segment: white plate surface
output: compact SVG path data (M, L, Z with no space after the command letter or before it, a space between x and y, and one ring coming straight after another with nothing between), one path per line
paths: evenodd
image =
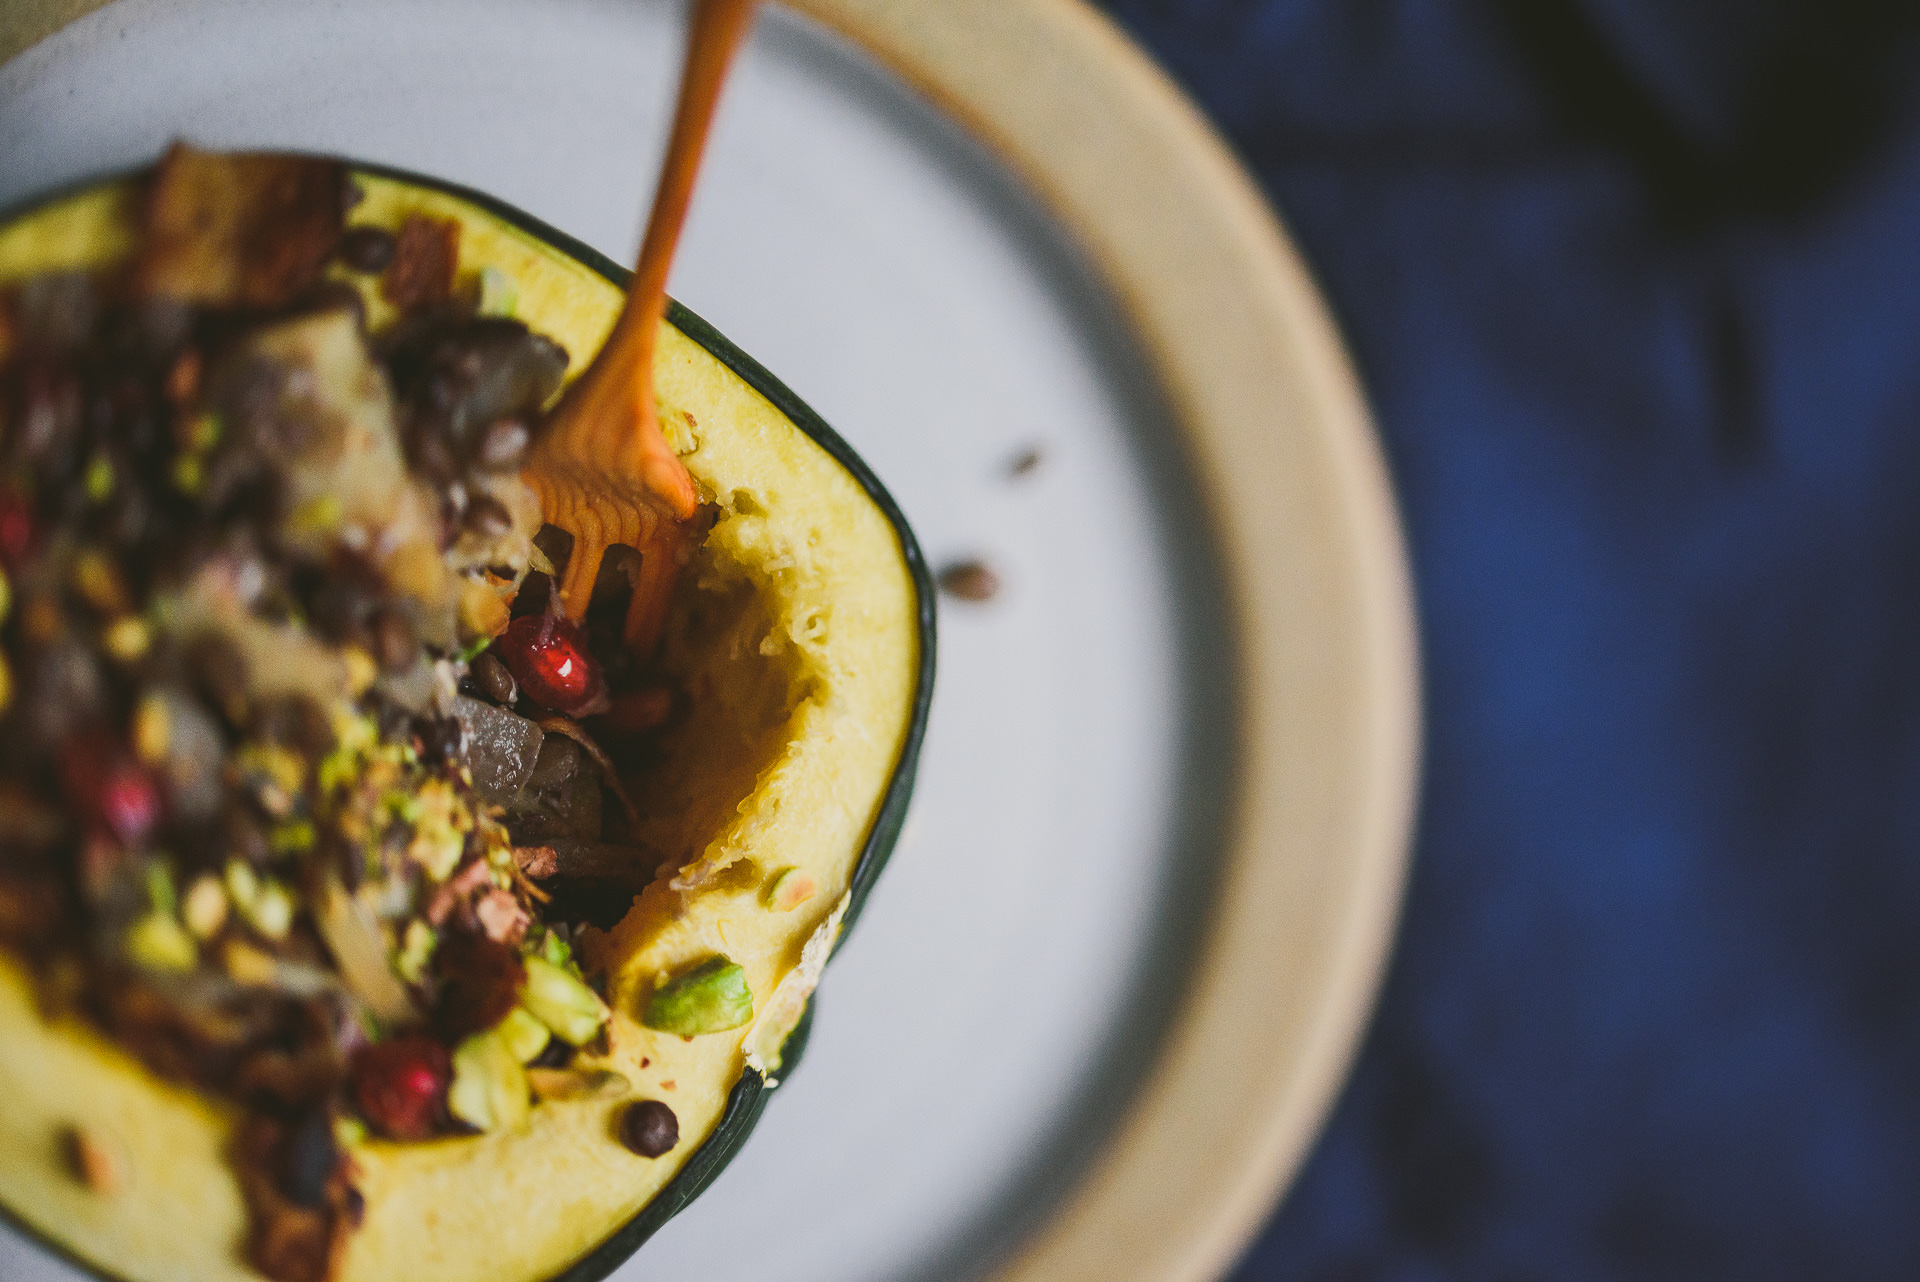
M788 13L766 14L731 87L671 290L774 371L850 439L898 497L933 562L982 554L1007 584L990 605L943 604L934 713L908 833L825 985L806 1065L777 1095L742 1157L616 1276L798 1282L960 1278L986 1269L1072 1178L1145 1057L1192 929L1222 776L1224 648L1206 552L1177 532L1196 523L1164 414L1121 325L1057 232L982 152L858 51ZM0 70L0 206L87 176L146 162L176 135L206 146L298 147L399 165L487 190L624 261L633 255L670 104L683 18L680 5L634 0L118 0ZM31 1243L0 1230L0 1277L34 1282L77 1276ZM1010 480L1006 464L1029 446L1045 454L1035 473Z

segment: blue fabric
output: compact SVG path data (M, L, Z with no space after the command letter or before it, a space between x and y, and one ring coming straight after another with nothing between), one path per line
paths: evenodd
M1920 6L1799 0L1108 0L1107 6L1200 100L1266 186L1321 278L1367 384L1402 501L1417 582L1430 717L1416 859L1399 950L1356 1072L1300 1181L1238 1270L1241 1279L1920 1279L1920 304Z

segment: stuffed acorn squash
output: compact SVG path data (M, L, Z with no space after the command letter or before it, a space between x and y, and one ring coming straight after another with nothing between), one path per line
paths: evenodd
M585 618L566 618L551 587L568 551L514 472L560 390L604 340L622 301L619 268L487 198L399 174L298 157L219 157L177 149L155 171L57 197L0 225L0 1084L0 1206L88 1265L129 1280L599 1278L709 1180L737 1147L796 1046L815 980L899 832L931 691L932 611L926 569L897 509L854 455L788 391L683 309L671 310L655 372L662 424L703 500L696 533L678 551L663 636L647 654L619 643L644 556L609 556Z

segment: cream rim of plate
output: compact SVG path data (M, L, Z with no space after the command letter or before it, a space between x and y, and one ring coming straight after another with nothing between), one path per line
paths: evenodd
M1389 951L1406 869L1417 769L1419 692L1412 596L1397 514L1364 399L1322 298L1260 192L1195 108L1110 22L1078 0L791 0L790 6L852 39L962 123L1021 178L1074 237L1123 311L1172 410L1205 504L1229 602L1238 694L1232 810L1215 895L1181 1008L1125 1116L1051 1216L993 1275L1001 1282L1125 1278L1148 1282L1202 1282L1220 1275L1249 1240L1304 1157L1348 1068ZM106 1L7 0L0 63Z

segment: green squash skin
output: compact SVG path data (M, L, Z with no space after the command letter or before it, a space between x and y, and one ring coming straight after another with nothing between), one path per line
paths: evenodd
M936 660L936 592L932 571L897 502L853 448L786 385L691 310L669 298L665 319L767 400L852 476L894 529L915 590L919 658L913 699L902 750L854 869L836 950L851 928L898 841L906 819L930 711ZM745 1144L774 1090L749 1066L733 1088L718 1126L669 1183L635 1216L587 1254L547 1282L602 1282L636 1253L645 1242L708 1187ZM472 203L585 266L624 290L633 273L602 253L509 204L472 188L398 168L321 155L361 172L444 193ZM0 224L8 223L60 198L106 183L131 179L146 170L142 167L96 176L67 185L0 212ZM93 1278L121 1282L44 1236L0 1206L0 1221ZM813 1023L816 992L783 1047L781 1079L790 1076L803 1057Z

